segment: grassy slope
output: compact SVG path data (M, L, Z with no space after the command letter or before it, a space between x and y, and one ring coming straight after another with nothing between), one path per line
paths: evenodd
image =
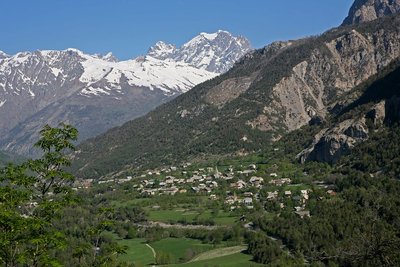
M253 256L242 253L236 253L230 255L204 260L186 263L184 264L175 265L173 266L186 267L202 267L206 266L219 267L248 267L265 266L251 261L252 257Z
M182 238L168 238L162 240L151 243L150 245L155 249L156 253L164 252L169 254L177 261L185 257L185 253L189 250L197 251L195 252L199 253L214 249L212 244L204 244L200 242L202 241L192 239Z
M128 247L127 254L122 255L121 254L120 259L127 262L132 262L139 266L142 265L144 266L149 265L154 263L155 261L153 254L150 248L146 246L145 239L131 239L129 240L120 240L118 241L120 245L125 245Z
M157 252L162 251L170 254L177 259L182 258L188 248L195 249L198 251L207 251L198 255L190 262L179 264L172 264L167 266L198 267L208 266L223 267L264 266L251 261L252 256L239 252L245 249L245 246L239 246L213 249L212 245L206 244L202 244L200 241L188 239L175 239L169 238L152 243L151 245ZM124 261L133 263L139 266L151 266L155 261L151 249L147 247L144 239L133 239L131 240L119 240L119 244L128 246L127 254L120 256L120 259Z

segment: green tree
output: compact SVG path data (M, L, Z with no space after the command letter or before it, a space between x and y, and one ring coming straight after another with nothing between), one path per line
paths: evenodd
M254 261L265 264L270 264L280 259L283 253L280 247L273 241L268 237L261 233L252 234L249 241L248 246L248 252L253 255Z
M65 245L63 234L52 226L52 220L58 217L62 208L71 203L72 197L70 186L74 179L72 175L66 172L64 168L70 165L70 160L65 154L74 148L73 143L77 138L78 131L70 125L61 124L56 129L46 125L40 133L40 140L34 145L43 151L42 158L28 161L19 165L10 164L0 171L0 225L0 264L7 266L27 265L32 266L55 266L59 265L56 259L52 258L52 249L62 249Z

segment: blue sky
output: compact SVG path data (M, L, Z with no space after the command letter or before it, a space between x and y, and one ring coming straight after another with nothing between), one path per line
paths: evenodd
M29 51L47 49L65 49L70 47L77 48L88 53L105 53L111 51L120 59L128 59L146 53L147 49L159 39L179 46L201 32L214 32L221 29L247 37L255 48L263 47L273 41L293 39L321 33L328 29L339 25L345 17L353 0L164 0L28 0L5 0L1 4L0 24L2 28L0 35L0 50L12 54L22 51Z

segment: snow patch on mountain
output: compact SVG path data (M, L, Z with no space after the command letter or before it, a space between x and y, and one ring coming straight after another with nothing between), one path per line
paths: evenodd
M56 77L61 73L62 75L62 73L61 69L53 67L51 67L51 69L55 77L56 75Z
M90 57L85 56L86 60L80 63L84 67L84 71L79 80L84 83L87 83L88 87L91 84L96 82L103 78L109 73L112 68L111 63L98 58Z
M206 33L202 32L201 34L200 32L200 35L209 40L212 41L218 36L218 33L213 33L209 34L211 33Z
M85 88L81 91L81 95L88 96L92 95L96 96L105 95L110 95L110 94L109 90L106 90L102 88L97 87L97 88L90 86L86 88Z
M8 58L10 63L13 63L12 67L13 66L18 66L22 64L28 60L30 55L30 53L28 52L20 52L13 56L9 58Z
M197 84L216 76L218 74L195 68L185 63L177 62L170 60L161 60L148 56L133 60L114 62L109 62L95 58L88 59L82 63L84 71L80 79L81 82L86 83L91 88L86 88L80 93L83 95L100 95L105 94L109 95L108 91L95 89L91 86L103 80L110 84L114 85L119 84L122 76L126 78L129 85L149 88L150 90L159 89L163 91L167 94L171 94L175 92L185 92Z
M107 53L104 57L103 55L102 59L110 62L116 62L119 60L112 54L114 53L111 52Z

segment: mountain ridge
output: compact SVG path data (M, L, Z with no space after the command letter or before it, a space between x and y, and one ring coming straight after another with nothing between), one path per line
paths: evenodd
M54 50L46 50L31 52L21 52L14 55L4 55L0 62L0 110L5 111L0 113L0 147L5 150L27 155L36 155L31 146L33 141L36 137L39 129L45 124L57 125L61 121L76 125L81 133L81 140L91 137L139 116L143 115L160 104L170 100L182 93L187 91L197 84L219 75L219 73L206 70L189 61L170 59L158 59L148 55L131 60L119 61L110 53L103 55L89 55L77 49L71 48L60 51ZM219 59L224 68L229 68L233 63L223 58L224 53L231 52L225 50L220 54L214 55L215 60ZM252 48L249 46L240 51L235 50L234 57L238 59ZM226 42L233 42L236 37L229 35L224 38L234 38ZM199 52L203 51L202 44L197 44ZM219 44L214 43L212 47L216 51Z

